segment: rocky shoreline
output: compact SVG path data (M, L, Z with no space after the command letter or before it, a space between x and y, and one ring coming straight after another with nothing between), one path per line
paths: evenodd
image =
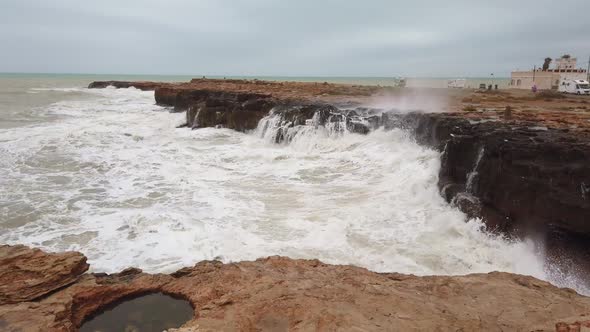
M171 112L186 112L186 128L221 127L246 132L265 122L275 143L287 143L296 132L305 126L322 126L337 132L344 130L364 134L379 128L402 128L412 133L418 143L441 151L439 187L442 196L471 217L481 217L490 230L511 236L532 238L547 249L548 258L566 258L585 271L590 271L590 252L586 245L590 235L590 149L590 113L583 98L545 99L513 92L492 92L421 90L317 83L195 79L187 83L94 81L88 88L137 88L154 92L156 103L170 108ZM381 330L394 326L400 330L472 330L573 331L589 324L590 298L530 277L498 272L460 276L419 277L392 273L375 273L358 267L328 265L316 260L297 260L281 257L271 257L255 261L226 264L217 261L203 262L170 274L147 274L133 267L113 275L85 273L89 267L81 253L48 254L21 246L0 246L0 329L11 331L47 330L74 331L92 314L116 300L137 294L161 292L187 299L193 306L196 315L178 331L264 330ZM376 101L401 99L416 107L384 106ZM433 101L443 112L421 112L424 98Z
M418 142L442 152L442 165L439 178L439 187L446 200L454 203L471 217L482 217L491 230L519 236L532 234L545 237L548 233L570 234L590 238L590 185L590 112L554 111L544 109L537 111L520 110L513 105L538 105L538 100L499 94L467 96L457 103L457 97L437 101L445 112L408 112L396 109L382 109L366 106L374 98L407 98L408 93L416 99L436 97L441 91L417 91L403 89L321 83L277 82L232 80L193 79L190 83L120 82L92 82L91 88L108 86L123 87L133 86L145 90L154 90L157 104L170 107L176 112L186 112L186 126L193 129L205 127L221 127L244 131L255 129L259 122L272 110L280 116L281 133L277 134L277 142L286 138L284 132L314 119L313 125L325 126L331 123L344 121L347 129L361 134L380 127L390 128L399 127L412 131ZM479 109L472 106L474 99L488 97L491 109ZM572 101L573 105L587 102L581 99ZM569 105L560 99L558 105ZM505 106L511 107L506 115ZM548 108L553 107L549 99Z
M223 127L243 131L255 129L260 120L273 111L274 142L286 141L304 125L322 126L364 134L379 127L387 129L402 128L412 133L417 142L441 152L441 166L438 185L442 196L469 216L482 218L489 231L512 237L532 239L538 249L565 274L590 275L590 223L590 150L590 100L584 97L545 93L534 94L519 90L486 92L460 89L419 89L299 82L270 82L255 80L231 80L193 79L190 83L164 84L140 82L137 88L154 90L156 103L177 112L187 112L186 126L193 129L205 127ZM121 88L130 86L130 82L122 82ZM586 286L590 287L590 280L585 280ZM109 83L91 83L102 86Z
M405 331L477 331L580 331L581 326L589 327L590 299L568 289L561 289L531 277L497 272L459 276L438 276L420 277L395 273L375 273L359 267L327 265L317 260L298 260L281 257L270 257L254 261L225 264L217 261L205 261L169 274L148 274L132 267L116 274L84 273L88 267L83 254L72 252L51 254L21 246L0 246L0 279L2 283L0 302L0 330L8 331L76 331L86 319L98 310L117 300L141 294L161 292L188 300L194 308L194 317L175 331L309 331L361 330L374 331L393 328Z

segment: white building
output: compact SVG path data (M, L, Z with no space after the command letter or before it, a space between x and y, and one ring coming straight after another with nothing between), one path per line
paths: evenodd
M560 58L555 60L555 70L562 70L566 71L569 70L576 69L577 59L578 58L573 58L565 56L563 56Z
M561 80L587 80L587 69L577 68L577 58L573 58L568 56L563 56L555 60L555 67L544 71L540 68L535 70L525 71L513 71L511 74L511 87L521 89L531 89L533 85L536 85L538 89L545 90L557 88Z

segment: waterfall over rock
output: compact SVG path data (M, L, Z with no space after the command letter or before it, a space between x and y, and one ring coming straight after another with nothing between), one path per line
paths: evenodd
M313 110L313 114L310 118L310 108L293 106L293 107L274 107L267 116L260 120L256 129L257 135L269 142L278 143L289 143L298 135L322 134L328 137L333 137L349 133L367 134L372 130L379 128L382 123L382 117L374 115L359 115L359 112L354 110L342 110L332 106L323 106Z

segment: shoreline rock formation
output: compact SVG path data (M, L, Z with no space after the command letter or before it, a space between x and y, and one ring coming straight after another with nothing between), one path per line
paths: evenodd
M411 113L402 116L402 127L411 130L419 143L433 147L442 152L442 163L439 178L439 189L447 201L456 203L462 210L472 217L482 217L491 228L507 233L528 234L532 232L545 233L554 230L590 236L590 225L585 221L590 220L590 198L587 184L590 179L590 165L585 161L590 160L590 137L579 133L572 134L568 129L548 128L534 122L517 122L470 120L458 113L431 114L427 113Z
M76 252L68 252L57 254L47 254L38 249L31 249L21 245L15 246L0 246L0 305L31 301L37 299L76 282L80 275L87 271L89 266L86 262L86 257Z
M486 97L494 107L501 103L539 105L538 97L517 98L497 92L488 96L482 93L464 97L460 103L455 102L450 112L425 113L363 107L376 96L384 96L390 99L407 99L407 90L416 99L441 95L440 89L424 90L424 97L412 90L380 87L336 84L247 80L194 79L189 83L177 83L138 82L137 87L141 89L147 86L154 90L157 104L174 108L176 112L186 111L188 127L193 129L218 126L243 131L255 129L259 121L272 110L282 114L281 126L288 128L303 125L317 113L321 115L315 125L323 125L331 121L346 121L346 128L362 134L381 126L387 129L400 127L414 132L417 142L441 151L442 165L439 178L440 192L447 201L455 204L471 217L482 217L491 230L518 236L531 235L546 237L548 233L590 239L590 187L590 113L549 111L529 112L510 109L510 118L504 119L504 110L480 111L470 105L474 102ZM94 82L89 87L102 87L109 84L119 87L136 86L131 82ZM570 104L578 105L585 100L573 100ZM461 112L462 106L471 110ZM278 135L277 142L285 136Z
M392 329L407 331L461 330L470 331L555 331L557 327L568 328L588 324L590 312L590 298L582 296L569 289L561 289L531 277L497 272L459 276L430 276L422 277L392 273L375 273L359 267L325 264L317 260L299 260L282 257L270 257L254 261L225 264L217 261L205 261L169 274L147 274L138 269L130 268L116 274L84 273L86 266L79 264L86 259L79 253L48 254L20 246L0 246L0 276L13 275L11 280L3 279L4 289L16 289L32 280L45 285L54 285L42 296L23 297L14 302L0 301L0 329L4 331L76 331L86 319L107 305L126 297L155 292L161 292L186 299L193 305L195 314L194 318L175 331L180 332L209 331L344 330L359 330L374 331ZM34 264L35 269L20 269ZM62 267L56 271L56 261Z

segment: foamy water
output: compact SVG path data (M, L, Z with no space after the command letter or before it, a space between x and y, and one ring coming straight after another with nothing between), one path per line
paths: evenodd
M202 260L219 259L225 262L254 259L271 255L283 255L295 258L317 258L329 263L358 265L380 272L390 271L423 275L436 274L462 274L497 270L527 274L575 287L575 280L553 280L531 243L510 241L487 234L478 220L466 221L465 215L444 201L437 190L440 153L417 145L403 130L375 131L367 135L350 134L330 135L324 130L302 130L287 144L275 144L259 131L246 134L224 129L176 129L184 121L184 114L171 114L165 109L154 105L153 93L129 89L56 89L56 93L84 94L85 98L73 98L36 109L36 116L51 118L25 127L0 129L0 183L1 243L22 243L53 251L76 250L86 254L94 271L115 272L132 265L150 272L170 272Z

